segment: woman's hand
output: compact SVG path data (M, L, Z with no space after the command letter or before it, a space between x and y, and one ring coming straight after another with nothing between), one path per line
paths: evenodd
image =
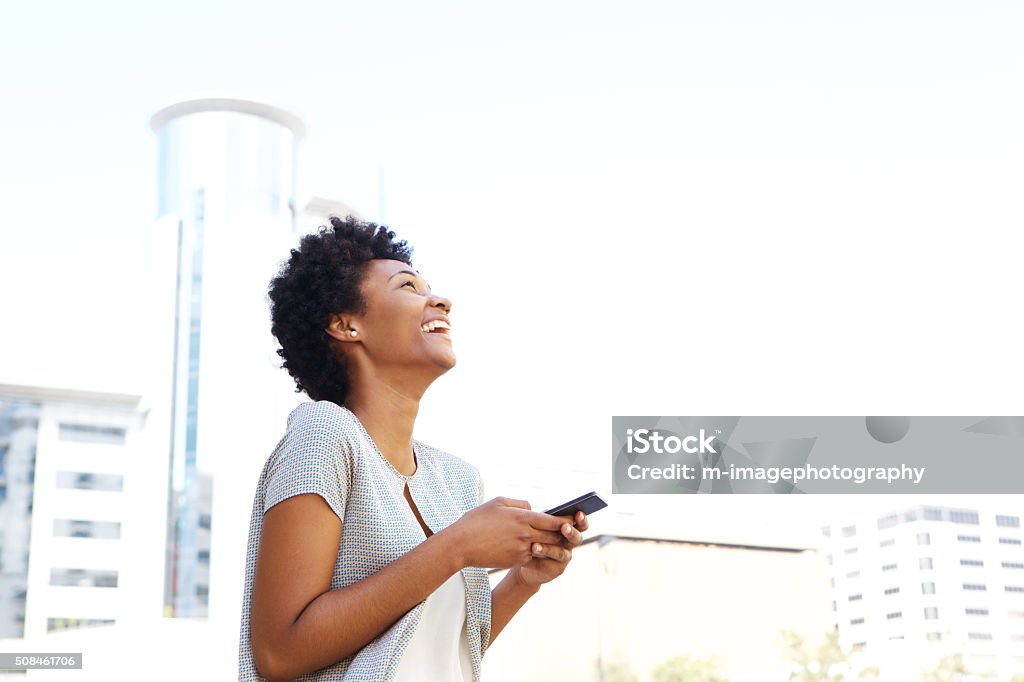
M563 520L570 517L557 517L537 511L532 511L527 501L501 497L497 497L468 511L454 523L437 533L449 537L452 550L458 552L461 565L489 568L511 568L531 559L531 548L535 542L556 547L563 538L559 530Z
M586 516L582 511L577 511L575 528L572 524L572 516L554 517L565 521L561 526L562 538L558 544L532 543L532 557L527 561L512 568L510 572L515 573L520 583L531 589L537 589L542 584L550 581L562 574L572 557L572 549L582 543L582 532L588 530L589 526Z

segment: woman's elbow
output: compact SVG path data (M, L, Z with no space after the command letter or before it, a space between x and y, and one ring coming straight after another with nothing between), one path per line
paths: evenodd
M282 664L282 658L274 651L272 647L266 644L258 645L254 640L252 650L255 665L258 673L269 682L286 682L295 678L287 672Z

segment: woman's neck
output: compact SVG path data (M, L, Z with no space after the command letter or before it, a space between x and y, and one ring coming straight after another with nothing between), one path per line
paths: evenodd
M419 405L419 395L411 395L383 382L354 383L344 403L358 418L382 454L402 475L412 475L416 469L412 446L414 425Z

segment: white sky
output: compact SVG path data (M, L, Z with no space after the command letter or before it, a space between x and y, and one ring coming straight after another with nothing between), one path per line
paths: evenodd
M496 496L512 471L583 469L580 480L609 489L608 429L612 414L1022 414L1021 305L1024 201L1024 6L1016 2L639 2L413 3L218 3L38 2L5 7L0 18L0 289L3 293L0 381L131 392L147 358L140 256L155 212L156 144L147 120L159 107L195 93L227 92L280 105L302 117L309 131L300 151L300 192L344 200L370 219L378 217L378 169L384 167L387 222L416 247L415 263L435 289L453 298L459 366L435 385L424 406L421 437L483 466ZM786 500L755 496L713 500L653 499L678 532L749 533L751 527L802 526L821 509L863 508L858 497ZM570 497L587 488L564 472L552 485Z

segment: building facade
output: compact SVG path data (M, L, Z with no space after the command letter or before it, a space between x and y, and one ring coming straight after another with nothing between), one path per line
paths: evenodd
M1019 502L1009 508L985 510L939 506L915 506L878 516L823 526L824 553L829 564L833 622L844 644L872 654L886 668L901 661L927 666L944 655L960 653L971 672L991 672L1006 678L1013 674L1024 674L1024 551Z
M152 492L161 490L162 473L145 455L144 417L139 396L8 385L0 385L0 634L0 639L24 639L55 632L138 621L148 609L159 609L159 552L162 542L154 540L152 528L163 524L164 499Z
M176 103L157 112L150 121L159 141L159 208L151 247L153 300L160 302L154 327L165 340L161 352L167 359L164 373L152 379L152 396L168 435L169 463L164 602L167 616L207 618L219 597L225 618L237 610L240 594L216 594L215 585L235 586L240 565L253 486L246 485L270 452L292 402L292 388L275 352L266 297L267 285L296 238L295 177L297 144L305 132L300 120L288 112L262 103L230 98L203 98Z

